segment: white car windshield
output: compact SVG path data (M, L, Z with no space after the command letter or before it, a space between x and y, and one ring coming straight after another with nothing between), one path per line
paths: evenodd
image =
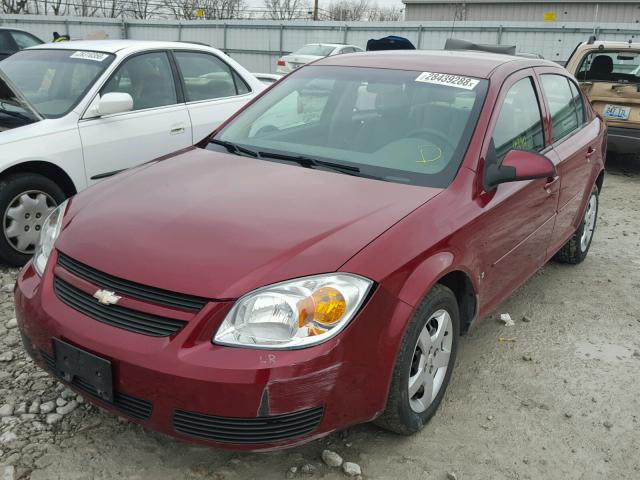
M41 115L46 118L58 118L69 112L84 96L89 88L104 71L114 58L112 54L90 51L34 49L21 51L6 59L0 64L0 68L13 84L19 88L20 92Z
M310 44L304 46L298 50L292 53L300 55L323 56L322 57L330 55L336 47L334 46L323 45L315 44Z
M241 113L216 136L210 148L214 149L226 145L230 150L235 145L255 153L261 158L285 160L283 156L308 158L318 163L337 165L347 173L403 183L439 187L446 187L454 178L465 154L483 104L488 84L486 80L457 75L401 70L324 66L306 66L277 83L270 91Z

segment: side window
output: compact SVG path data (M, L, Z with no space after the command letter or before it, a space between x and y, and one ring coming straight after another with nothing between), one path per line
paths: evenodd
M247 93L249 89L242 79L224 62L212 54L192 52L174 52L175 57L184 81L186 101L199 101L234 96L240 94Z
M33 46L38 45L42 43L36 38L26 33L17 31L11 31L10 33L13 39L20 49L24 49Z
M542 87L551 111L552 131L554 142L558 141L565 137L578 128L578 119L573 96L570 88L568 79L564 76L551 74L541 74L542 83Z
M0 31L0 53L12 53L14 49L15 48L10 39L7 32Z
M167 54L163 52L154 52L131 57L123 62L100 92L102 94L113 92L129 93L133 99L133 110L139 110L177 104L177 98L174 80Z
M544 148L544 138L540 108L531 77L526 77L512 85L504 98L493 134L493 139L498 159L500 161L511 149L518 149L539 152Z
M585 123L586 119L585 114L584 103L584 99L580 91L572 81L569 81L569 83L571 90L576 111L578 120L578 124L581 125Z

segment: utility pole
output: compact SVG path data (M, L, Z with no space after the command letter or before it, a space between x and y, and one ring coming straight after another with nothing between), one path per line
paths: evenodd
M313 16L313 20L316 21L318 20L318 4L319 0L314 0Z

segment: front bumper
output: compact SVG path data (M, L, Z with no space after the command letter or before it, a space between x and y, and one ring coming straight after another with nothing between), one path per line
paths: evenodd
M195 442L225 448L256 450L274 449L304 443L350 425L371 420L384 409L395 355L404 329L392 326L404 325L412 312L411 307L394 299L382 288L378 288L358 315L340 335L322 344L306 349L280 351L218 346L211 343L212 335L231 307L231 302L210 302L175 335L164 337L146 336L96 321L62 302L53 289L53 254L42 280L29 263L20 273L15 294L17 318L26 349L40 366L56 375L52 338L57 338L112 362L114 394L113 403L106 403L80 381L73 381L69 386L97 405L158 431Z
M640 152L640 128L626 128L624 127L608 126L608 149L614 152L624 154Z

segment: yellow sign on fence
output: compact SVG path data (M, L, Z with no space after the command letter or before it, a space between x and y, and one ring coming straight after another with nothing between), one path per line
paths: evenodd
M204 17L204 13L202 9L198 8L196 12L196 16L199 18L203 18Z
M545 22L551 22L556 21L556 12L554 11L548 11L543 13L543 18Z

